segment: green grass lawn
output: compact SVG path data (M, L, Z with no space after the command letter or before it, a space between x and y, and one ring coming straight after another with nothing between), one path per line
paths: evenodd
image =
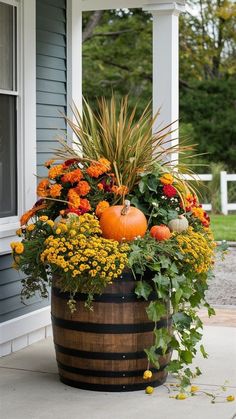
M226 216L222 215L210 215L211 221L211 227L214 234L214 238L218 241L223 240L232 241L236 241L236 215L230 215Z

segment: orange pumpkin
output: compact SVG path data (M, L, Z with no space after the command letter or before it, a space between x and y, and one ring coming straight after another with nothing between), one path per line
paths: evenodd
M130 241L139 236L143 237L147 229L147 221L145 216L139 209L130 206L130 201L126 200L124 205L118 205L112 206L106 209L102 214L100 220L100 228L101 228L103 237L116 240L120 242L125 241Z
M170 229L165 225L155 225L150 229L150 233L153 238L160 241L169 239L171 235Z

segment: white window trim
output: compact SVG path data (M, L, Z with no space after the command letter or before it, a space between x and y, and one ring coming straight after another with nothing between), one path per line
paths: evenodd
M36 200L36 103L36 11L35 0L0 0L6 3L17 7L18 38L17 53L17 61L18 65L17 78L17 85L19 94L18 101L17 130L17 159L18 171L17 175L18 181L18 212L17 216L4 218L0 219L0 254L5 254L10 252L10 242L16 239L15 232L19 225L19 218L24 212L32 207Z

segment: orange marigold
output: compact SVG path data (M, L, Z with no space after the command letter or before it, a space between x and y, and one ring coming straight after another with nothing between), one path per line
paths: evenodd
M122 195L120 196L126 195L129 191L129 189L124 185L122 185L118 187L119 186L114 185L112 188L112 192L117 195Z
M46 208L46 204L42 204L42 205L35 206L31 209L29 210L21 216L20 220L20 224L22 225L26 225L30 218L32 218L36 213L36 212L45 208Z
M48 179L42 179L38 185L37 188L37 195L40 197L47 197L49 194L49 189L50 183Z
M44 163L44 166L48 168L53 164L55 160L53 159L49 160Z
M99 202L96 208L95 213L98 218L100 218L100 217L104 211L106 209L110 206L108 202L106 201L103 201Z
M97 186L99 190L103 190L104 188L102 183L98 183Z
M91 210L90 202L85 198L84 199L82 198L81 197L80 202L79 208L82 214Z
M75 189L70 189L68 193L68 197L69 205L68 203L69 208L78 208L80 204L80 198L78 194Z
M63 165L57 165L50 168L48 172L48 176L50 179L54 179L58 176L62 175L63 173Z
M50 186L50 196L54 198L60 197L62 188L62 185L58 184L54 184Z
M90 187L90 186L87 181L80 181L77 186L76 188L76 192L77 191L79 195L84 196L88 194L91 188Z
M106 159L105 158L101 158L97 161L93 161L90 166L86 169L86 171L90 177L97 178L101 175L111 170L111 166L110 162Z
M103 166L106 172L111 170L111 163L105 158L101 158L98 160L99 164Z
M76 169L72 171L64 174L61 180L65 183L69 182L73 184L74 183L79 182L83 177L83 175L80 169Z

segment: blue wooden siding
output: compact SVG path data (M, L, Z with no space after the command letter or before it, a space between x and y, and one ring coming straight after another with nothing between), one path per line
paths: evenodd
M37 81L36 79L37 100L37 173L40 177L45 175L44 161L50 159L52 155L52 151L58 144L56 138L64 132L66 127L64 119L62 115L66 113L66 69L67 65L66 60L66 0L36 0L36 37L37 41L36 45ZM11 255L5 255L0 257L0 323L17 317L43 307L49 304L49 300L45 300L41 301L37 296L33 298L24 305L21 301L20 295L22 274L12 268L12 259Z
M36 81L37 121L37 175L44 176L46 171L43 165L45 161L52 158L53 151L58 145L57 138L62 136L66 129L66 124L62 114L66 114L66 105L67 101L66 92L66 80L67 76L66 71L67 66L66 61L66 0L36 0L36 10L37 14L36 23L37 28L36 37L37 39L36 54Z
M23 274L13 269L12 268L12 259L11 255L5 255L0 257L0 323L17 317L48 305L50 301L46 299L43 301L36 297L33 298L23 304L20 297L21 289L21 279L23 278Z

